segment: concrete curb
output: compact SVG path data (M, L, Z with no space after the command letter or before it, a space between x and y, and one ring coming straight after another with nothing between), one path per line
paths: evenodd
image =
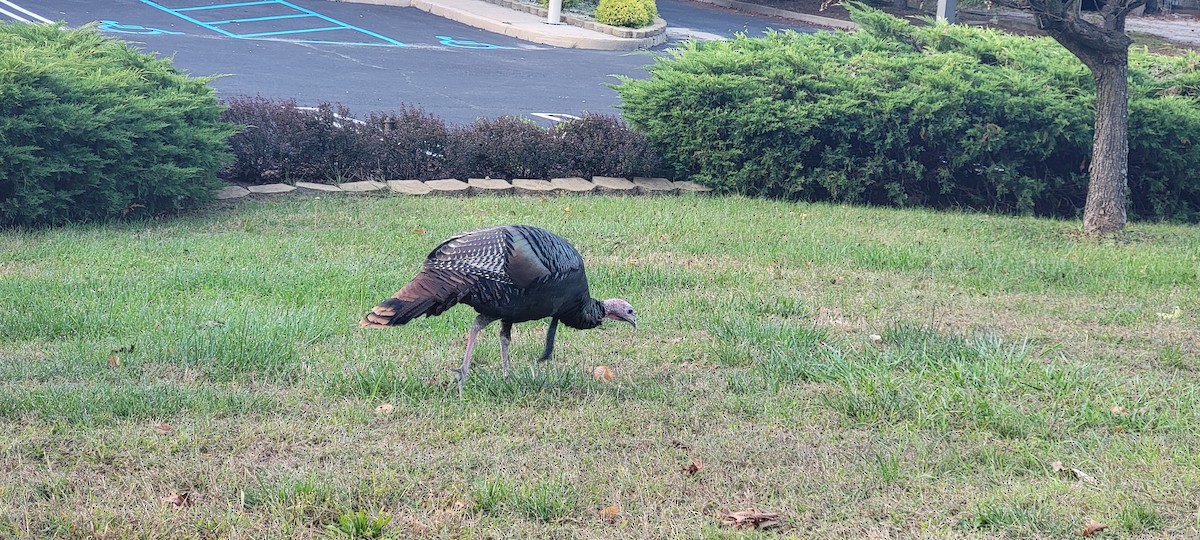
M382 193L391 195L414 196L438 195L445 196L463 196L479 194L512 194L520 196L540 196L570 193L577 194L597 193L602 194L657 195L692 193L705 195L713 189L688 181L674 182L664 178L634 178L598 177L592 181L577 177L551 179L550 180L516 179L511 182L499 179L473 178L465 182L455 179L443 179L426 181L414 180L390 180L386 182L364 181L339 184L324 184L298 181L295 185L283 184L270 184L246 186L228 185L215 193L217 200L238 199L249 196L269 196L287 193L297 193L313 195L373 194Z
M577 17L564 17L565 25L550 25L546 23L544 13L540 19L532 13L508 7L499 0L495 2L491 0L333 0L346 2L399 7L411 7L476 28L526 41L559 47L598 50L633 50L652 47L666 42L666 22L659 18L650 28L635 30L646 33L644 37L621 37L604 32L602 27L617 29L591 21L592 28L571 25L571 20L587 22Z
M755 14L783 18L800 21L816 25L844 30L859 30L859 24L850 21L795 12L734 0L696 0L696 1L715 5Z

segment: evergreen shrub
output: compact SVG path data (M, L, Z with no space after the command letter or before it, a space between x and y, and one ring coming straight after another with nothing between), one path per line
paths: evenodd
M657 9L654 0L600 0L594 12L595 19L601 23L616 26L635 28L640 28L652 24L657 16Z
M139 52L124 42L99 34L94 28L68 29L62 25L0 24L0 226L36 226L134 216L150 216L190 209L211 199L221 184L215 174L230 158L226 140L236 129L219 119L222 109L207 78L192 78L175 69L170 60Z
M677 178L688 178L724 191L764 196L902 206L948 207L1069 217L1077 215L1084 204L1092 138L1095 83L1086 67L1051 39L1016 36L993 30L954 25L918 26L859 5L850 9L862 29L856 32L770 33L765 37L685 44L650 67L650 79L624 79L618 87L625 119L648 136ZM1165 57L1134 49L1131 56L1129 187L1131 218L1200 221L1200 101L1200 54Z

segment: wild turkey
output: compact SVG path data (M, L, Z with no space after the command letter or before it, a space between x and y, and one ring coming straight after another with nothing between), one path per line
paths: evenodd
M560 321L575 329L597 328L605 318L627 322L636 327L636 311L623 299L596 300L590 296L583 259L574 247L561 237L544 229L523 225L510 225L477 230L452 237L434 249L427 257L420 272L394 295L373 308L360 323L363 327L382 327L404 324L421 315L436 316L460 302L471 306L479 313L467 334L465 353L461 367L455 370L460 394L468 374L477 334L493 321L501 320L500 347L503 371L506 377L509 370L509 350L512 324L551 317L544 349L539 361L549 360L553 352L557 326Z

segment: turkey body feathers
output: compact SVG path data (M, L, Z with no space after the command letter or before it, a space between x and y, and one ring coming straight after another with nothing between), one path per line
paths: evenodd
M590 296L582 257L566 240L549 231L531 226L513 225L478 230L451 237L431 251L418 274L397 293L374 308L361 323L373 327L404 324L421 315L436 316L459 302L469 305L482 315L511 324L554 316L573 328L592 328L599 325L605 314L603 306Z

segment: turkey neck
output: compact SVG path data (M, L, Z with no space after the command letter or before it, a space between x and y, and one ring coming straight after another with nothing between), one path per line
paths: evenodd
M588 298L580 309L576 310L568 310L566 314L559 316L559 319L566 325L576 329L590 329L599 326L602 322L606 313L602 302L593 298Z

